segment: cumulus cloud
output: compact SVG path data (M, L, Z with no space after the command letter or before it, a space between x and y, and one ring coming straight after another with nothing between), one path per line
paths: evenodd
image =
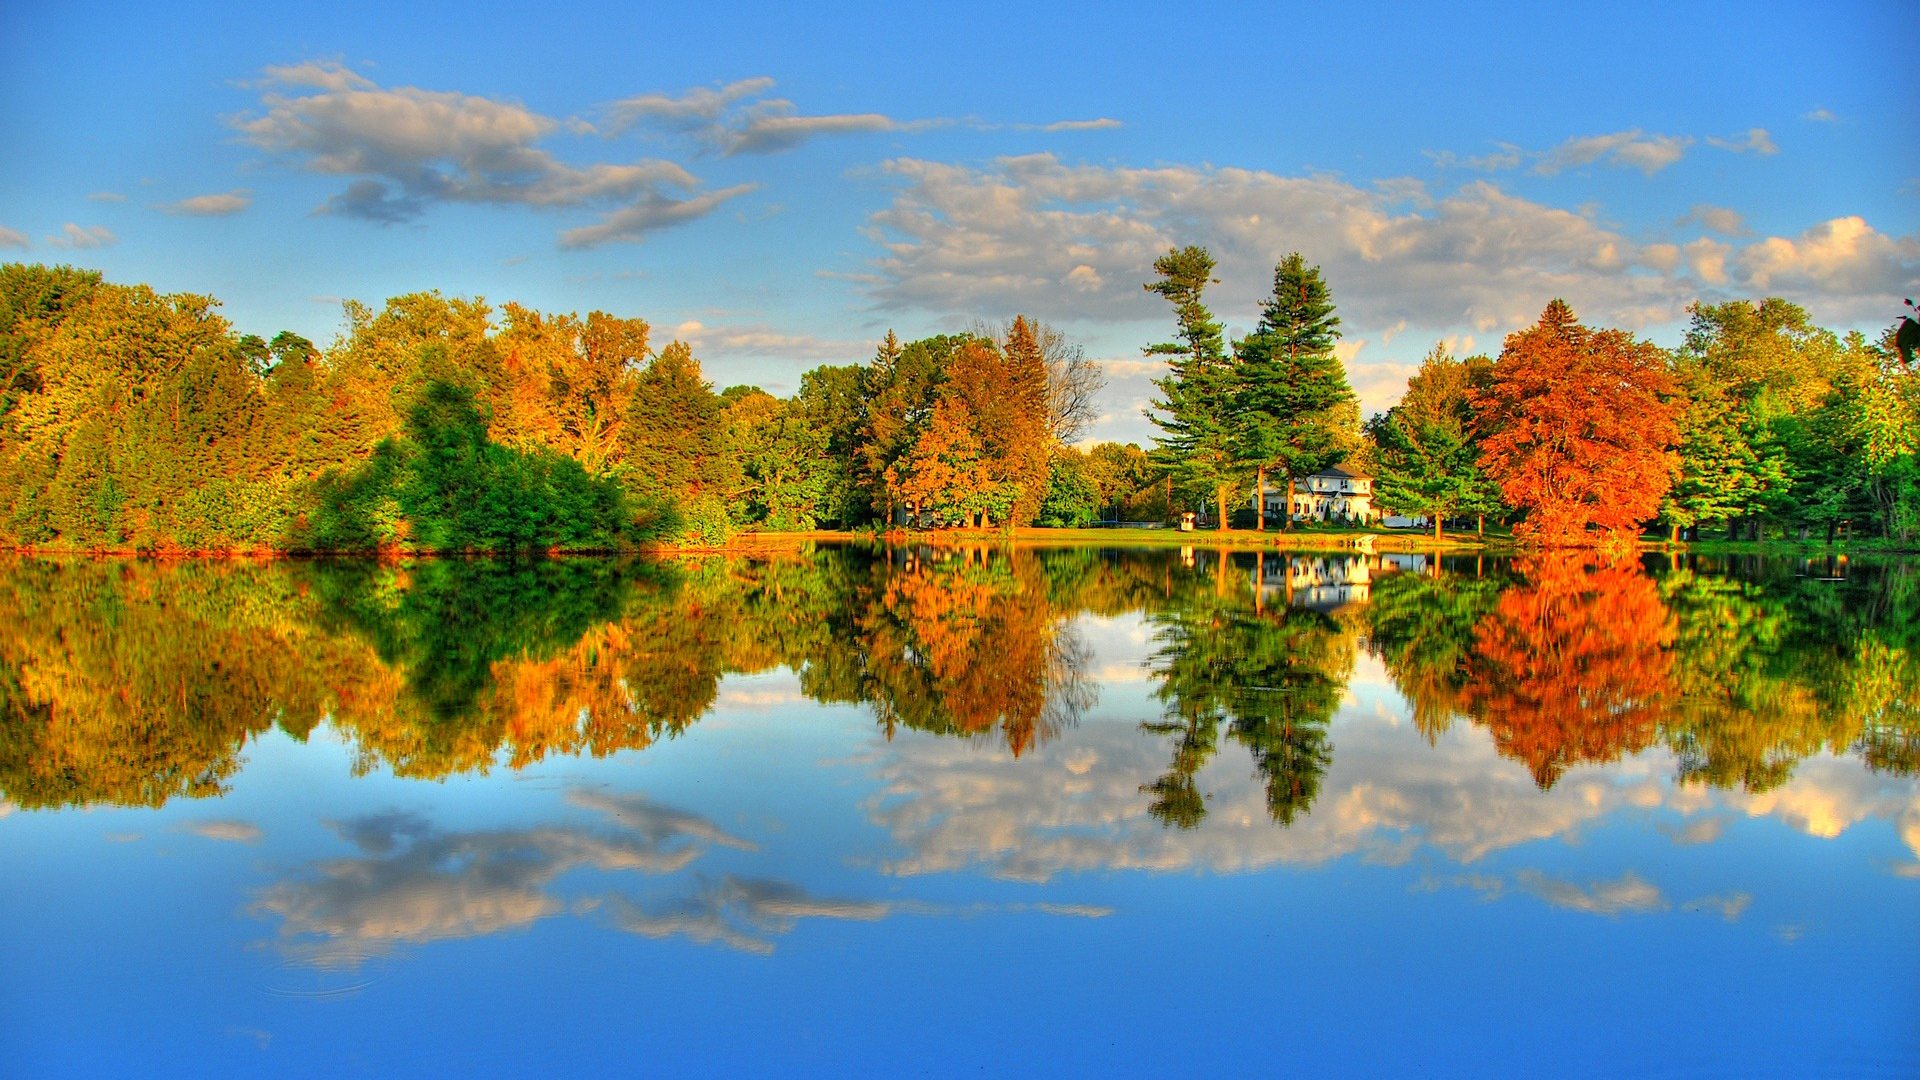
M192 216L225 216L239 213L250 207L252 200L251 193L243 188L228 192L198 195L163 205L159 208L173 214Z
M1634 168L1649 176L1679 161L1694 140L1687 136L1648 134L1638 128L1606 134L1571 138L1541 155L1532 170L1540 175L1554 175L1569 169L1600 163L1612 166Z
M1824 107L1816 107L1803 115L1804 119L1814 122L1823 123L1837 123L1840 118L1836 113Z
M1035 154L975 167L907 158L888 161L883 170L900 184L890 204L870 216L868 234L879 249L862 284L881 309L1001 317L1021 312L1056 321L1160 321L1165 308L1142 288L1154 260L1171 246L1202 243L1219 262L1213 309L1231 324L1250 325L1278 258L1297 249L1323 267L1352 342L1394 330L1424 343L1428 332L1497 335L1532 321L1550 298L1565 297L1586 320L1637 328L1678 322L1689 302L1787 289L1825 318L1857 318L1864 301L1916 283L1920 237L1893 238L1877 233L1860 218L1837 219L1793 239L1728 242L1711 235L1641 240L1584 213L1529 200L1482 179L1439 192L1404 183L1358 184L1332 176L1288 176L1257 170L1178 165L1143 168L1069 164L1050 154ZM1690 227L1723 235L1745 223L1724 207L1699 207Z
M93 226L83 227L75 223L69 222L64 225L60 234L48 237L47 242L53 247L65 249L94 249L110 246L118 242L118 237L104 226Z
M1709 137L1705 140L1711 146L1734 153L1753 153L1764 156L1778 154L1778 147L1766 129L1756 127L1739 136L1730 138Z
M1920 233L1897 237L1880 233L1859 216L1837 217L1808 229L1795 238L1772 236L1741 249L1735 262L1752 288L1797 296L1878 299L1912 292L1920 283Z
M1554 296L1565 296L1588 317L1614 319L1651 310L1676 318L1692 294L1663 275L1638 273L1638 244L1585 216L1515 197L1486 182L1472 182L1438 198L1411 199L1405 186L1360 186L1331 176L1291 177L1253 170L1188 166L1137 168L1069 165L1044 154L1003 159L982 169L911 159L892 160L885 170L904 183L890 205L872 216L870 234L881 246L869 290L883 308L1000 315L1021 311L1052 319L1157 319L1163 312L1142 289L1154 259L1175 244L1204 243L1220 262L1216 312L1250 321L1276 260L1293 249L1308 252L1323 266L1349 326L1493 330L1528 322Z
M700 181L679 164L657 160L577 166L561 162L541 146L561 125L518 104L460 93L407 87L384 88L339 64L316 62L267 70L260 112L230 120L245 142L315 173L351 178L345 188L322 205L322 211L384 223L409 220L439 202L563 208L614 206L599 223L563 234L563 245L580 248L613 239L637 240L654 230L700 217L751 187L691 196Z
M26 234L11 228L0 226L0 248L17 248L24 249L30 247L30 242Z

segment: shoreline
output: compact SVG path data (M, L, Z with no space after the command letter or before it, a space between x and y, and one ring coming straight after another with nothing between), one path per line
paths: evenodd
M1514 555L1528 550L1507 535L1447 534L1437 541L1428 531L1386 532L1371 530L1213 530L1069 528L1026 527L1017 529L743 532L721 545L687 546L653 543L627 548L508 550L338 550L77 548L30 546L0 549L11 556L29 558L105 558L176 562L249 562L351 560L398 562L420 559L610 557L632 556L654 558L792 552L814 544L1057 547L1069 546L1272 550L1292 552L1369 552ZM1793 556L1900 556L1920 553L1920 547L1874 537L1829 543L1810 540L1672 542L1651 536L1638 539L1633 549L1641 553Z

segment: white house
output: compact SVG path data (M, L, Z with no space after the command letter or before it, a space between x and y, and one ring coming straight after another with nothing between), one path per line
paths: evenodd
M1377 520L1378 516L1372 505L1372 478L1338 465L1294 481L1293 519L1297 521L1350 521L1364 523ZM1261 497L1263 512L1270 519L1279 519L1287 500L1285 480L1276 481L1270 479Z

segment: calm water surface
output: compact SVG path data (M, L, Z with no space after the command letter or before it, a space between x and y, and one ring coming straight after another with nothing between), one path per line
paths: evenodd
M200 565L8 561L0 574L0 1076L964 1074L1916 1075L1920 1058L1920 567L1911 563L1495 560L1158 551L837 549L760 559L636 562Z

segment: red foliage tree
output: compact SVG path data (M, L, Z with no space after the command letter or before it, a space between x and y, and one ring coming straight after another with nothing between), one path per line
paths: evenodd
M1677 418L1685 403L1662 350L1619 330L1593 330L1580 324L1565 301L1552 300L1535 326L1509 335L1493 373L1492 385L1476 397L1487 435L1482 444L1482 466L1499 485L1507 503L1529 512L1515 535L1544 546L1585 545L1610 536L1631 536L1656 515L1676 471Z

